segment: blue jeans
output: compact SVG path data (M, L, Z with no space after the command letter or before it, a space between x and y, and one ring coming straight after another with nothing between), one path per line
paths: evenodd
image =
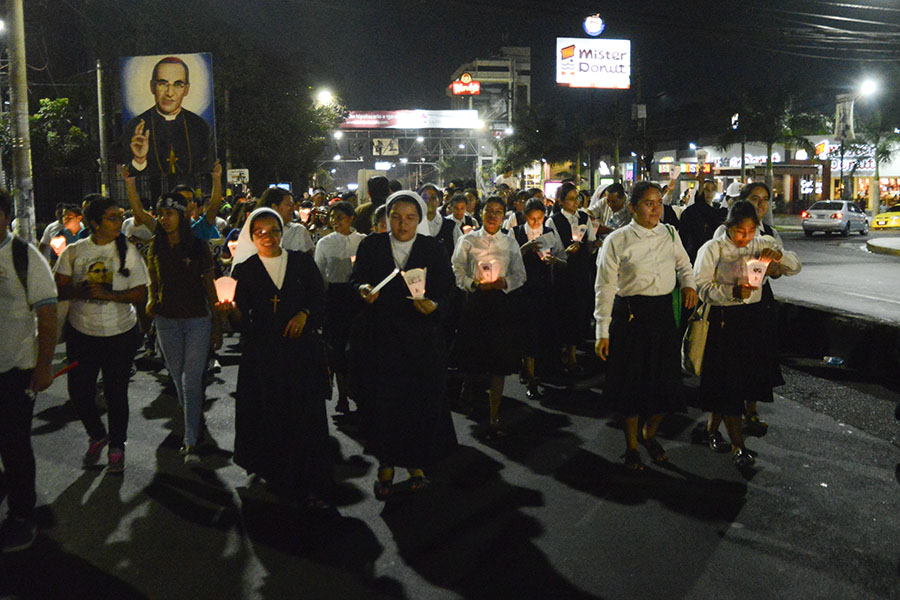
M212 325L211 317L185 318L176 319L156 316L157 338L177 393L179 402L183 408L185 425L184 444L196 447L204 397L203 384L203 377L210 345Z

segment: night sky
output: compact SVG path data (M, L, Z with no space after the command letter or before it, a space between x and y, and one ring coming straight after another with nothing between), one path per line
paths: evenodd
M855 84L868 74L878 74L887 66L886 58L900 59L900 7L895 0L863 0L848 3L813 0L735 2L730 0L582 2L577 0L564 3L527 0L492 2L468 0L370 0L250 2L227 0L220 3L237 26L257 28L270 40L279 38L286 47L302 44L304 60L297 68L308 74L311 85L328 85L351 109L449 108L449 101L444 92L454 69L468 60L487 57L503 44L532 46L533 100L551 102L579 101L586 91L556 88L554 81L556 36L586 37L580 25L584 16L597 12L608 23L603 37L631 39L640 65L643 96L684 103L741 84L763 85L787 79L813 84L825 99ZM622 92L599 92L609 99Z

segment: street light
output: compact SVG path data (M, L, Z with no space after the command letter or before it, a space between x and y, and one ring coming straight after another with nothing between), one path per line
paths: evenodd
M696 144L692 142L690 143L689 144L689 148L692 150L696 150L697 148Z
M342 157L341 156L340 154L335 154L333 158L334 161L340 161Z
M6 25L5 26L5 21L2 19L0 19L0 32L1 32L5 31Z
M333 138L337 140L341 139L343 136L343 135L342 131L335 131L333 134Z
M862 96L868 96L872 95L878 91L878 85L876 81L872 79L865 79L860 86L859 95Z
M424 137L422 136L417 136L416 138L416 142L421 143L425 142L424 141Z
M331 91L327 89L322 89L318 91L316 98L317 98L317 102L321 105L329 105L334 101L334 97Z
M514 131L515 130L511 127L506 127L504 130L504 134L507 135L513 135Z

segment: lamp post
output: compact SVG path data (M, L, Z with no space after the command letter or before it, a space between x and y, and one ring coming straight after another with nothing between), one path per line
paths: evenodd
M845 141L855 137L853 118L855 101L860 98L873 95L877 90L877 83L871 79L866 79L860 85L857 91L850 93L836 95L835 137L841 141L840 152L840 166L841 200L848 200L847 193L847 187L844 177L844 167Z

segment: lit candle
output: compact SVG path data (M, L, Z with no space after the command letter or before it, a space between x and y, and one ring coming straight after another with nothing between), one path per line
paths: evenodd
M229 303L233 301L237 281L230 277L224 276L215 280L214 282L218 299L221 303Z
M60 235L55 237L51 239L50 244L56 255L59 256L65 248L67 244L64 236Z

